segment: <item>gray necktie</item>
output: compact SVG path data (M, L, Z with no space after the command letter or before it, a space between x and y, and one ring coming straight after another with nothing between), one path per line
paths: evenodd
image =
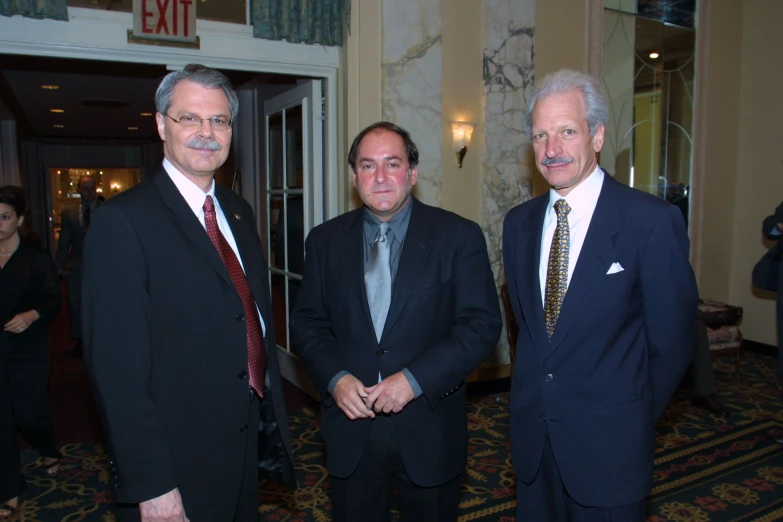
M386 223L381 223L378 234L372 245L370 254L365 271L365 282L368 302L372 318L377 340L380 341L391 301L390 241L386 238L390 226Z

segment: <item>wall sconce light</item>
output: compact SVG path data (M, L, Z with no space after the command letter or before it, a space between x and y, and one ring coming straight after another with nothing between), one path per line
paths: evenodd
M451 123L453 138L453 146L457 159L458 167L461 168L463 163L464 158L471 140L472 134L476 126L476 124L470 122L452 121Z

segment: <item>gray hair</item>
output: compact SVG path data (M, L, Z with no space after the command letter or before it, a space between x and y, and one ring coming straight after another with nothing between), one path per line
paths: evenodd
M171 72L164 77L157 89L155 97L156 111L166 115L172 103L173 90L181 81L191 81L203 87L213 89L221 89L228 99L232 122L236 118L239 103L236 93L229 79L219 71L199 64L188 64L183 70Z
M538 100L546 98L552 95L563 95L575 90L582 92L585 103L585 118L588 124L590 136L593 137L599 125L608 123L609 107L605 90L599 81L593 77L578 71L566 69L561 69L545 76L539 84L535 93L527 103L525 111L525 117L527 134L532 137L532 114Z

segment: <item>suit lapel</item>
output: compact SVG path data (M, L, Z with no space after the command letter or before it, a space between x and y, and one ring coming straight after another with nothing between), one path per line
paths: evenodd
M517 251L517 258L522 261L516 266L517 274L517 280L523 283L519 287L520 301L527 325L537 349L542 356L549 350L549 342L547 338L542 300L541 295L539 271L543 225L549 197L545 196L541 198L538 208L533 211L534 218L522 225L523 234L516 245Z
M617 206L617 182L604 171L604 182L579 257L566 293L550 344L549 355L555 350L566 336L588 304L592 296L606 276L607 271L616 258L616 251L613 241L614 236L620 231L620 225Z
M163 201L173 213L176 222L183 232L186 238L203 257L218 273L232 289L236 292L227 270L217 250L209 238L205 230L162 166L153 177L153 181L160 191Z
M364 211L363 207L355 211L356 217L344 228L345 260L343 274L349 290L349 297L358 312L362 322L368 330L372 339L376 339L375 332L367 299L364 278L365 263L364 258L364 227L363 222Z
M398 269L393 285L391 301L381 340L382 341L394 325L410 296L412 289L415 287L424 266L426 266L432 243L431 232L431 221L423 217L426 207L412 197L412 206L410 219L400 258Z

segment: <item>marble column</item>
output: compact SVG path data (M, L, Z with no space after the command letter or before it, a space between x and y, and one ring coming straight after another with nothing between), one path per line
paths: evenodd
M502 233L503 219L510 208L532 198L532 179L535 169L525 128L524 111L526 101L532 89L533 79L535 0L484 0L484 50L483 61L485 120L482 195L481 225L487 237L490 258L498 289L504 282L502 259ZM496 352L494 363L504 364L509 362L505 328Z
M383 120L394 122L408 131L419 148L420 160L418 169L419 179L413 193L427 205L441 206L441 159L441 91L442 67L441 0L384 0L383 4L382 113Z

